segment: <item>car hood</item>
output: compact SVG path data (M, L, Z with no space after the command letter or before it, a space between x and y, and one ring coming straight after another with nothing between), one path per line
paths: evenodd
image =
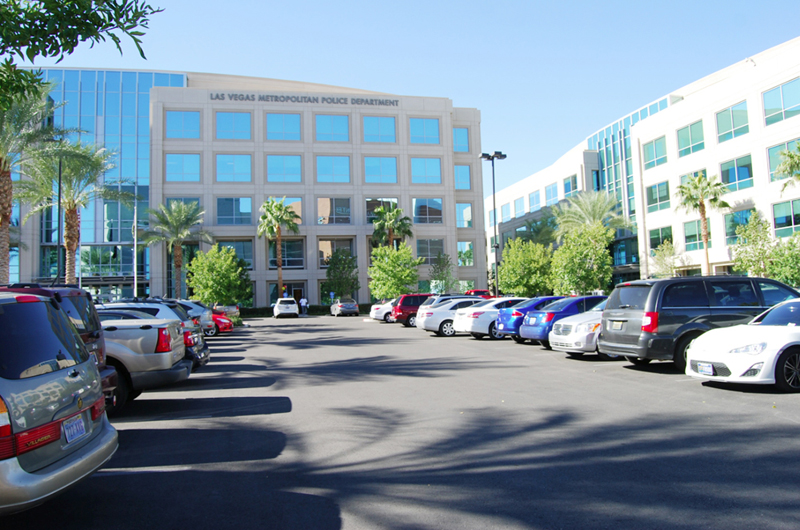
M782 345L789 342L800 341L800 327L788 326L741 325L710 330L693 341L692 348L704 349L723 352L749 345L764 342L768 344L775 344Z
M559 320L559 323L563 324L567 324L576 325L587 323L600 323L602 319L602 312L598 311L586 311L588 312L581 313L574 315L569 316Z

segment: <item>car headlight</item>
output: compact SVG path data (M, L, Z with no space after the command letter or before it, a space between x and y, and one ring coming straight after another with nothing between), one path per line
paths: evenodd
M601 323L588 323L586 324L581 324L576 326L575 331L578 333L587 333L596 331L600 327Z
M736 354L742 354L757 355L764 351L768 345L765 341L760 343L752 344L748 345L738 348L730 350L729 353Z

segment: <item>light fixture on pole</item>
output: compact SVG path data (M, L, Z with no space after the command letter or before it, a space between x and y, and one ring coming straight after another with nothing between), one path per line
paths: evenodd
M494 243L492 247L494 251L494 260L495 264L494 275L494 296L498 298L498 285L499 281L498 258L499 245L498 232L498 224L496 202L495 179L495 160L502 160L507 158L508 156L499 151L495 151L493 154L483 153L482 152L481 159L486 160L490 160L492 165L492 192L494 223Z

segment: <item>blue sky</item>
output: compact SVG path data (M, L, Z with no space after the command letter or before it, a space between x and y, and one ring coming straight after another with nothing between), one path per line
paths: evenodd
M498 190L546 167L597 130L628 113L706 75L800 35L798 0L719 0L656 2L609 0L602 2L574 1L417 1L392 2L342 1L336 3L308 0L302 2L151 0L166 10L154 16L143 42L148 60L140 59L131 41L123 41L124 54L121 58L112 44L83 45L60 65L75 67L144 69L221 73L313 82L405 95L449 97L457 107L475 107L482 111L482 150L502 150L509 158L496 164ZM492 189L489 164L484 170L485 195ZM54 60L39 60L37 66L55 65Z

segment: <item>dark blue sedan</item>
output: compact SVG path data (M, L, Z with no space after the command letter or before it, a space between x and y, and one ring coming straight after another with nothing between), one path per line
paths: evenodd
M552 302L564 298L561 296L545 296L528 299L511 307L500 309L496 321L497 334L511 336L518 344L526 341L519 336L519 329L526 313L530 311L541 309Z
M590 310L608 297L605 296L582 296L562 299L551 303L540 310L527 312L519 331L520 340L530 339L538 342L546 349L550 349L549 335L554 323L563 318Z

